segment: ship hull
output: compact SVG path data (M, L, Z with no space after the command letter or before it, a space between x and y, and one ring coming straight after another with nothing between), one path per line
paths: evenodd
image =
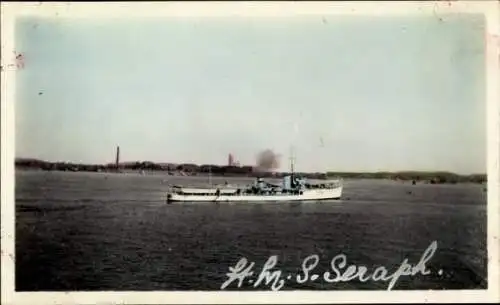
M186 194L170 193L167 197L167 202L278 202L282 201L286 202L293 201L310 201L329 200L340 199L342 194L342 187L336 187L338 188L324 189L315 189L302 191L302 194L285 194L263 195L246 194L244 195L228 195L224 194L216 195L208 195Z

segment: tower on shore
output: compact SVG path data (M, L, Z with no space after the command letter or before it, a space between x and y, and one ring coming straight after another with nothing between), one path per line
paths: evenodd
M116 151L116 158L115 162L116 168L117 169L119 168L120 154L120 148L121 147L117 146Z

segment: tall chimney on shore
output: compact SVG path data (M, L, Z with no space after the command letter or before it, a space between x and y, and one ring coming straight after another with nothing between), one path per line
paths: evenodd
M120 155L120 148L121 147L117 146L116 153L116 169L120 168L119 167Z

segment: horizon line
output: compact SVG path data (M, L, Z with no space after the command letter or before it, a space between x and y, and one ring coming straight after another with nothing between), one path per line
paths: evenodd
M444 173L462 176L484 175L488 176L487 172L458 173L454 171L448 170L388 170L366 171L345 171L325 170L321 172L315 171L299 171L297 172L312 173L329 173L327 172L336 173ZM174 165L191 164L198 166L208 165L209 166L224 166L226 167L230 165L224 164L210 164L206 163L186 162L172 162L141 160L134 160L130 161L122 161L117 164L136 163L143 163L147 162L155 164L172 164ZM70 161L50 161L42 159L37 158L25 157L14 157L15 161L20 160L32 160L44 162L49 163L69 163L77 165L111 165L116 164L115 162L95 163L86 163ZM231 165L237 167L250 167L254 168L259 166L253 165L238 164L240 165ZM274 172L289 172L287 171L277 170Z

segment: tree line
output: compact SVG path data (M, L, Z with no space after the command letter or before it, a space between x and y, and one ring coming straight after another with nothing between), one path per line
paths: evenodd
M180 173L187 175L207 175L211 174L215 176L247 176L267 178L279 178L291 174L286 172L279 172L263 171L256 167L250 166L236 166L214 165L207 164L201 165L189 163L184 164L144 162L133 162L121 163L117 165L112 163L106 164L82 164L63 162L50 162L34 159L16 159L15 164L16 168L23 169L36 169L50 171L77 171L100 172L116 172L128 170L141 171L163 171L169 174L174 175ZM357 179L383 179L411 181L424 181L428 183L461 183L466 182L481 183L485 183L487 179L486 174L460 175L449 172L421 172L415 171L393 172L336 172L330 171L325 173L308 173L304 172L294 173L300 176L311 179L329 179L334 178Z

